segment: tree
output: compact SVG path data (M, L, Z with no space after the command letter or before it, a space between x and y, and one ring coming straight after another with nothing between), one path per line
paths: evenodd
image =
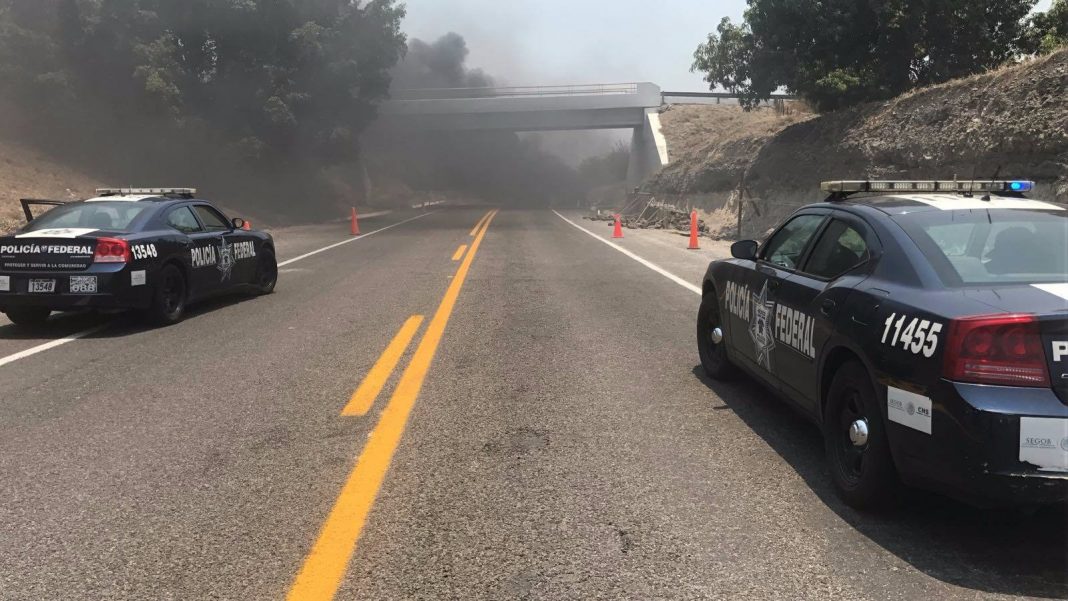
M1026 46L1029 51L1043 54L1052 52L1060 46L1068 45L1068 0L1054 0L1048 12L1035 14L1030 20L1026 40Z
M693 68L705 73L705 81L739 93L744 106L751 107L781 88L800 95L823 112L865 101L891 97L917 86L927 85L992 68L1025 52L1026 18L1036 0L843 0L750 0L741 26L724 19L718 29L719 35L710 34L707 41L698 47Z
M749 68L752 61L753 40L751 32L747 25L734 25L728 17L724 17L717 28L719 35L709 34L706 43L700 45L695 52L691 72L700 71L706 74L704 79L713 87L719 86L731 93L736 93L745 87L752 77Z
M105 114L123 114L131 124L153 123L145 135L209 132L226 145L245 150L249 158L270 163L298 155L332 163L349 158L357 151L356 137L375 117L375 105L389 93L389 72L405 50L405 38L399 27L405 10L393 0L9 0L0 0L0 75L10 82L1 92L16 97L28 112L66 98L66 112L91 121Z

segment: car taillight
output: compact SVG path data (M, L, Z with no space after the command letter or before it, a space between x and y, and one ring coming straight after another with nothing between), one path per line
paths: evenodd
M1041 340L1039 325L1033 315L1012 315L980 316L955 319L950 323L945 354L944 372L945 378L956 381L986 384L1039 387L1050 387L1050 381Z
M110 238L98 238L96 248L93 259L95 263L126 263L130 261L131 257L131 253L129 244L126 240Z

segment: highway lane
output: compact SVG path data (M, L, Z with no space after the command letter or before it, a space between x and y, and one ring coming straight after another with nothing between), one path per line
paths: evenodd
M857 514L835 501L826 475L818 433L752 383L710 384L699 375L692 331L699 297L690 290L585 233L548 211L501 211L491 222L467 273L399 441L339 584L336 598L969 598L1023 594L1051 597L1068 595L1064 513L1055 510L1021 522L918 493L898 512L880 516ZM452 259L486 210L443 211L298 262L271 297L213 303L172 329L146 330L122 319L103 332L0 368L0 598L273 599L290 594L372 434L379 439L383 412L400 395L397 383L417 353L462 261ZM360 383L405 322L415 314L426 318L365 417L339 415ZM694 262L645 244L637 233L618 244L691 282Z
M110 324L113 320L111 316L88 312L54 313L45 327L30 329L21 329L14 327L4 314L0 312L0 363L5 358L66 337L77 336L87 331ZM353 241L347 221L325 224L288 227L269 230L276 236L276 247L280 261L290 260L335 244L347 245ZM365 235L376 235L428 212L421 210L405 210L376 215L371 218L361 219L361 232ZM290 272L301 268L297 265L282 268Z

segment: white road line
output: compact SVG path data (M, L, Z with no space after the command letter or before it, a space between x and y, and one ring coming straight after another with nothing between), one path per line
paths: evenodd
M0 358L0 367L16 361L51 349L74 341L102 330L110 324L102 324L86 330L55 340L25 350L5 357Z
M102 330L111 324L105 323L86 330L69 335L63 338L57 339L5 357L0 357L0 367L30 356L55 348L74 341ZM299 261L303 259L372 235L429 215L437 211L430 211L388 226L321 248L278 264L281 267Z
M558 212L553 210L555 214L567 223L627 256L685 288L699 295L703 294L701 288L671 273L657 265L618 245L575 223Z
M277 264L279 268L332 249L373 235L426 216L434 213L437 211L430 211L385 227L338 242L285 261Z

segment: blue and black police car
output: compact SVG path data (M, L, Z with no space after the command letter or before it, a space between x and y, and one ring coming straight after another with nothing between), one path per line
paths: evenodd
M96 197L77 202L22 200L28 224L10 236L0 238L0 308L14 324L32 325L44 322L52 312L87 308L105 310L142 309L156 324L165 325L180 321L189 303L219 294L232 292L271 293L276 285L277 271L273 239L269 234L248 229L241 218L228 219L214 204L197 198L195 188L150 188L146 189L98 189ZM53 208L35 217L32 210L41 204Z
M821 427L833 482L842 499L854 507L872 507L896 498L900 483L935 490L980 505L1036 506L1068 500L1068 205L1027 199L1034 183L1023 181L825 181L827 201L805 207L786 219L763 243L743 240L732 245L732 259L712 262L706 273L697 324L698 349L705 372L718 380L745 371L789 401Z

